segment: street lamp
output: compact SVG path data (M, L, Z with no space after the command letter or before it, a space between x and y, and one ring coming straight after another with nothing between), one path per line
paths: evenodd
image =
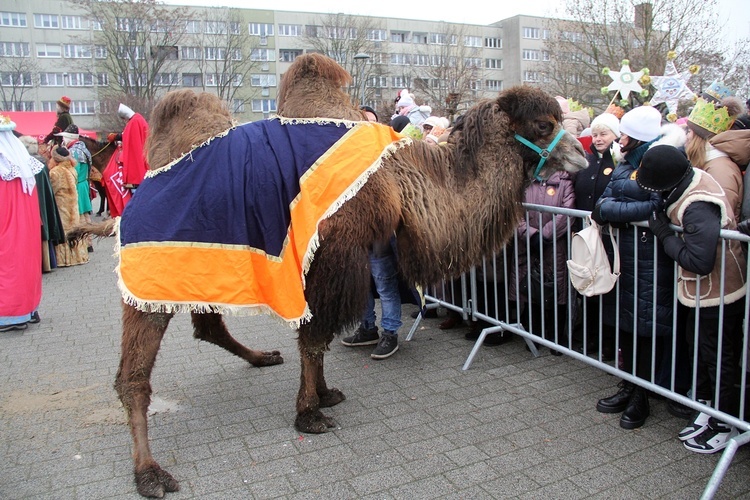
M361 82L361 105L364 106L365 104L365 70L367 62L371 57L366 53L361 52L353 56L353 58L358 66L360 66L359 71L360 78Z

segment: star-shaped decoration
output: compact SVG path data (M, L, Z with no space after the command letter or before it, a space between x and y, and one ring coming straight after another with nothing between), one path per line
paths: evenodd
M651 83L657 90L651 100L651 105L655 105L663 102L666 103L669 113L676 113L680 99L681 100L695 99L695 93L687 87L687 83L691 76L691 72L686 72L682 74L678 72L672 59L668 59L666 64L665 71L663 76L651 76Z
M644 71L632 72L627 61L623 61L622 67L620 71L609 71L609 75L613 81L608 87L608 91L618 91L623 99L627 99L630 92L638 93L643 90L638 81L644 75Z

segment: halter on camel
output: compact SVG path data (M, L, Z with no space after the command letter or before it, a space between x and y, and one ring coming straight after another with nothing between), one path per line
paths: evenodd
M562 137L567 132L563 129L561 129L553 140L546 149L542 149L533 143L524 138L518 134L514 134L514 138L540 155L540 160L533 174L535 179L540 182L546 180L539 176L539 173L548 158Z

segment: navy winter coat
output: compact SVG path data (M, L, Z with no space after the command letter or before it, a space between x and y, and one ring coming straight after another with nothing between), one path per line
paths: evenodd
M663 201L660 194L647 191L639 187L635 179L636 171L642 156L649 147L649 142L626 154L624 161L617 166L609 183L596 206L605 221L621 228L619 232L619 248L621 264L621 275L619 279L619 327L621 331L634 332L633 315L637 310L637 324L635 330L639 336L651 336L653 323L653 305L656 304L656 335L671 335L673 320L674 261L666 255L661 244L647 227L632 226L629 222L645 221L656 211L662 210ZM605 321L612 325L617 316L613 310L611 314L605 314ZM657 274L656 296L654 296L654 281L655 251ZM636 307L635 297L636 293L638 298Z

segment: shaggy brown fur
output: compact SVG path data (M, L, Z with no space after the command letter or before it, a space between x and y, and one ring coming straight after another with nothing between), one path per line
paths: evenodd
M519 219L524 190L540 158L513 138L516 132L543 148L549 144L562 125L559 106L553 98L536 89L518 86L503 93L496 99L483 101L468 111L444 148L417 141L391 155L355 196L319 226L320 244L306 278L305 296L313 316L299 328L298 345L302 362L295 425L302 432L324 433L335 424L319 410L346 399L340 391L327 385L324 375L324 354L335 335L358 322L363 310L370 281L368 250L375 241L385 242L395 233L398 239L400 272L411 282L429 284L465 271L487 254L500 248L512 235ZM160 342L172 315L142 312L123 304L122 358L115 385L128 415L134 442L135 478L141 495L156 496L179 489L176 481L154 461L149 448L146 415L151 393L150 377ZM362 115L339 88L347 74L330 60L321 55L311 54L298 58L282 80L279 108L287 117L310 117L349 118ZM153 112L149 154L152 167L162 165L199 142L200 137L188 133L193 125L214 120L215 127L202 129L210 136L226 129L225 115L210 116L212 108L188 91L169 93ZM196 337L216 344L260 367L283 362L278 352L252 351L238 344L228 333L219 314L192 314ZM587 166L579 141L567 134L551 155L542 174L547 175L557 168L576 171ZM205 100L219 100L205 93Z

